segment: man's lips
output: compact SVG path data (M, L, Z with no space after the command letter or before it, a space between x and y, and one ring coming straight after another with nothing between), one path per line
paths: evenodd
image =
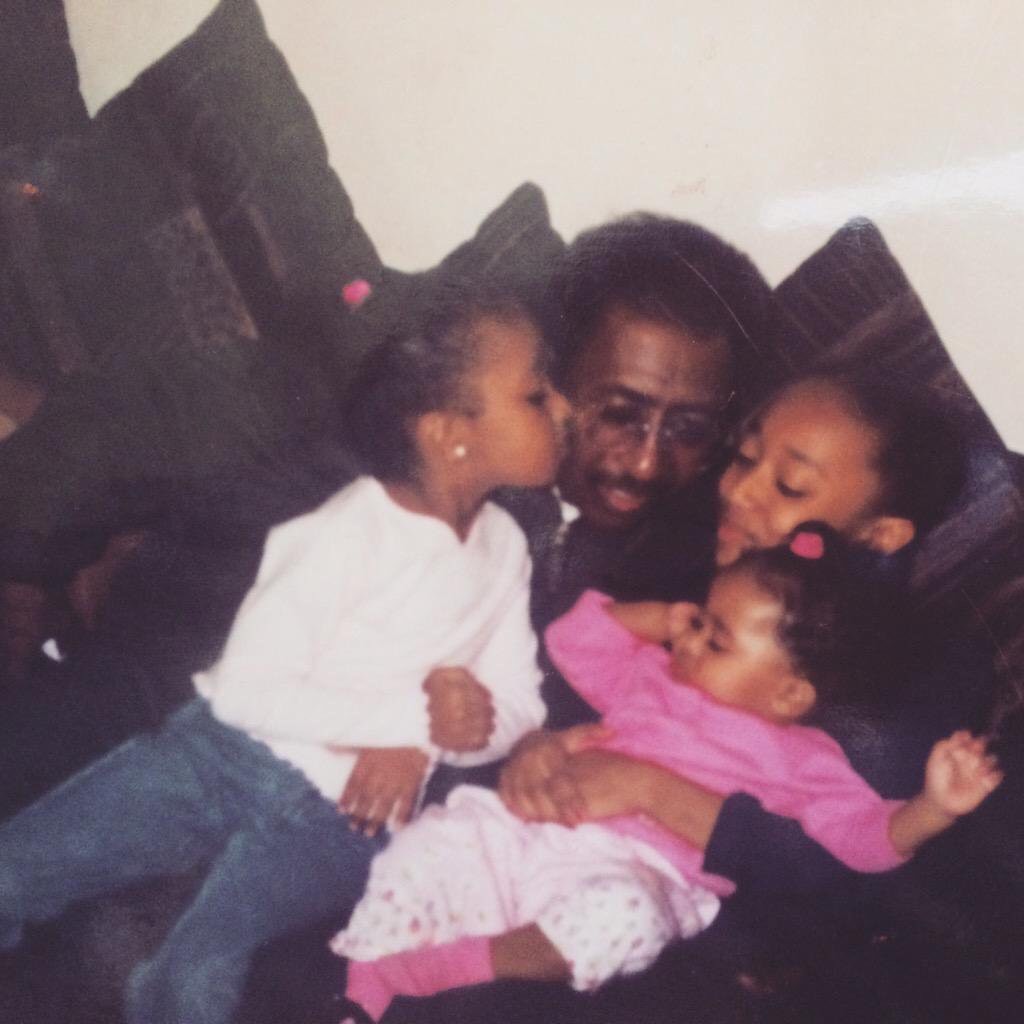
M628 515L637 512L649 502L651 496L647 493L638 491L634 489L613 484L601 484L596 488L606 507L619 514Z

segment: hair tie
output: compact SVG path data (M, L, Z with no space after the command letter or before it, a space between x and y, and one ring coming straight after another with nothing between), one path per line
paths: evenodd
M372 293L372 287L365 279L357 278L344 285L341 291L343 302L351 309L355 309L362 305Z
M789 550L795 555L801 558L815 560L822 558L825 552L825 545L823 537L819 534L809 531L798 531L789 544Z

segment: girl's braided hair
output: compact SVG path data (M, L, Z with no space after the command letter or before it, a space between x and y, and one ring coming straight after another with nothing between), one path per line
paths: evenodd
M479 412L480 397L467 382L480 361L481 335L477 328L482 320L493 319L504 323L533 322L525 307L508 288L488 280L461 279L437 281L427 296L409 305L405 315L379 339L358 368L342 406L344 441L356 457L361 470L387 481L411 481L419 469L419 456L414 433L415 421L428 412L449 408L473 415Z

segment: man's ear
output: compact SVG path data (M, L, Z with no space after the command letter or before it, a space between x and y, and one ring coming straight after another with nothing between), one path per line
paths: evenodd
M915 538L916 528L912 521L904 517L882 515L871 517L855 532L854 539L872 550L885 554L892 554L909 544Z
M782 721L793 722L799 720L812 710L817 700L816 688L804 677L791 673L785 679L772 699L772 708L776 716Z

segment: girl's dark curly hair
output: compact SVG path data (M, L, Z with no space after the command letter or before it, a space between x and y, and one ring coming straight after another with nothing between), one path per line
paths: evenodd
M787 543L773 548L748 551L722 572L748 572L763 590L779 601L782 610L777 633L796 671L814 686L820 703L854 703L873 694L876 679L892 648L897 615L898 592L875 570L878 555L842 539L834 530L822 523L806 523L794 530ZM807 557L796 552L819 549L820 557Z

